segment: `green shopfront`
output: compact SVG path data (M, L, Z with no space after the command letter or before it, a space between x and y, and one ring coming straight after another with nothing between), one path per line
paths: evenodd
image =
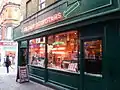
M120 7L120 0L65 0L61 0L56 2L50 6L47 7L43 10L36 13L25 20L21 22L21 23L18 27L14 28L14 40L18 42L18 65L20 66L22 62L21 54L21 49L26 49L27 55L26 63L29 69L29 76L31 80L47 85L54 86L58 90L59 87L62 90L119 90L120 88L120 77L119 79L120 73L120 67L119 63L120 55L119 56L120 50L120 11L119 13Z

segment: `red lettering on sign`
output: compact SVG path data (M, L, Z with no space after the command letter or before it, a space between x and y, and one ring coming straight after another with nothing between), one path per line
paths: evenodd
M54 22L57 21L61 20L63 17L61 13L59 11L59 13L52 15L54 16L46 17L48 18L41 20L43 21L38 21L38 22L29 26L27 26L23 28L23 32L25 33L35 30L39 29L41 26L49 24Z

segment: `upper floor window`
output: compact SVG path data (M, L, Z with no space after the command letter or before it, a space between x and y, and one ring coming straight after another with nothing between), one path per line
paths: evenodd
M57 1L58 0L39 0L39 10L40 10L46 7L47 6L48 6Z
M8 27L6 33L6 38L7 40L11 40L12 39L13 31L12 27Z
M47 0L39 0L39 10L45 8L45 1Z
M27 2L26 3L26 17L30 16L32 13L31 4L32 6L32 1L30 0Z

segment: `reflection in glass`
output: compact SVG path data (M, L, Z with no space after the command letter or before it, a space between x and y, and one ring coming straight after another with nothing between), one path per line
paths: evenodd
M102 55L102 40L95 40L93 41L88 41L84 42L84 51L85 65L85 72L96 74L101 74L101 69Z

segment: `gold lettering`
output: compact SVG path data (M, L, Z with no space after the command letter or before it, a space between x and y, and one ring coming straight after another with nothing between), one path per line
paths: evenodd
M42 20L43 21L38 21L38 22L34 24L23 28L24 30L23 31L24 33L32 31L37 29L44 25L51 23L55 21L57 21L63 18L62 13L58 12L60 13L54 14L54 15Z
M57 16L58 19L62 19L62 14L60 13L58 13Z

